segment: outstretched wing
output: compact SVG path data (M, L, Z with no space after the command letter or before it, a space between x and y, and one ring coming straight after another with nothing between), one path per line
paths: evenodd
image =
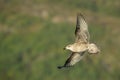
M77 20L75 32L76 40L76 42L89 42L90 35L89 34L88 30L88 26L82 14L78 13L80 14L77 14Z
M62 66L57 67L60 69L64 67L69 67L74 65L82 59L85 52L80 53L75 53L74 51L66 61L64 65Z

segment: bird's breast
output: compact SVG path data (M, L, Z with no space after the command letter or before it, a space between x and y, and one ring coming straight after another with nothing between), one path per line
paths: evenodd
M73 52L82 52L86 51L88 46L85 44L79 44L81 45L76 45L73 50Z

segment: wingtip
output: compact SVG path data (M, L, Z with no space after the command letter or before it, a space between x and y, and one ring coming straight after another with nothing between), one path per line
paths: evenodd
M59 66L56 68L61 69L63 68L63 66Z
M78 12L77 15L77 17L81 17L84 18L83 14L80 12Z
M80 26L80 18L84 18L81 12L78 12L77 15L77 20L76 27L79 28Z
M77 13L78 16L82 16L82 13L80 12Z

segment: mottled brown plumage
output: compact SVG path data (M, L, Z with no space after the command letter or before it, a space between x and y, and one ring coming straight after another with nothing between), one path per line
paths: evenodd
M69 58L68 58L63 66L58 66L59 69L61 69L65 67L70 67L77 63L78 62L83 58L85 52L79 53L72 52Z
M77 15L76 27L75 32L75 42L72 44L67 45L65 48L67 50L69 50L73 52L82 52L92 49L97 50L93 52L99 52L99 50L96 45L92 43L94 46L93 45L91 49L91 43L89 42L90 38L89 31L88 30L88 26L82 14L80 13L78 14ZM92 53L92 51L88 51L91 53ZM94 47L96 48L93 48Z
M76 27L75 32L75 43L67 45L65 48L67 50L71 51L72 53L69 58L68 58L63 66L59 66L58 68L60 69L64 67L68 67L72 66L78 62L83 58L85 52L87 52L93 54L94 53L95 54L100 52L100 51L97 46L93 43L91 43L89 42L90 38L90 36L88 30L88 26L82 14L80 13L78 14L77 15Z

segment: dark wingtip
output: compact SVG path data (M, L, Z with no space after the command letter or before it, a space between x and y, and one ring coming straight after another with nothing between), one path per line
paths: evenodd
M77 19L76 24L76 28L79 29L80 25L79 19L80 13L77 13Z
M59 66L56 68L61 69L63 68L63 66Z

